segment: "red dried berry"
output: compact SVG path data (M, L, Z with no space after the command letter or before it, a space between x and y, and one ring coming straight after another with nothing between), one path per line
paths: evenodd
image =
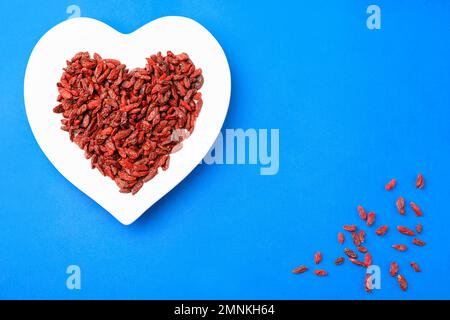
M406 279L402 275L398 274L397 276L397 280L401 289L404 291L406 291L408 286Z
M356 259L358 257L356 253L352 250L348 248L345 248L344 251L345 254L350 258Z
M411 207L415 213L417 217L423 216L423 214L419 206L413 202L410 203Z
M397 226L398 231L403 234L406 235L410 236L414 236L415 234L416 233L412 230L406 227L402 226Z
M367 253L368 251L369 250L365 247L363 246L359 246L358 245L357 250L362 253Z
M366 220L367 218L367 214L364 208L363 208L360 204L357 208L359 216L362 220Z
M338 242L341 244L343 244L345 240L345 238L342 232L339 232L338 235Z
M358 266L365 267L366 267L366 264L360 261L355 259L356 258L349 258L349 260L354 264Z
M319 269L314 271L315 275L320 276L320 277L327 276L328 274L328 272L327 271L322 269Z
M373 284L372 283L372 278L370 274L366 273L364 283L364 288L367 293L371 293L372 291Z
M395 244L391 246L393 247L393 248L399 251L403 251L402 252L407 250L407 246L402 244Z
M378 236L382 236L386 234L389 228L387 225L386 225L379 227L375 232Z
M425 246L426 244L424 241L416 238L414 238L412 242L414 242L412 243L418 246Z
M320 251L317 251L314 256L314 260L315 264L319 264L322 260L322 255Z
M417 272L421 272L421 270L419 266L416 262L411 262L410 264L414 271Z
M396 205L397 209L401 215L404 215L405 213L405 201L403 197L399 196L396 202Z
M361 229L359 232L359 236L358 234L361 243L364 243L365 242L365 238L366 234L364 230Z
M392 262L390 266L390 268L389 272L392 277L395 277L393 276L397 275L398 271L399 271L399 267L397 262Z
M422 174L420 173L419 173L416 180L416 186L418 189L422 189L424 186L425 182Z
M420 223L416 225L416 229L415 227L417 233L421 233L423 229L422 223L421 225Z
M396 185L396 181L397 180L393 179L387 183L385 187L386 190L389 191L393 189Z
M339 258L336 258L334 263L336 264L334 265L340 265L344 263L345 259L342 257L338 257Z
M307 270L308 272L308 267L304 265L302 265L292 270L293 275L294 274L298 274L305 273Z
M368 252L367 252L364 257L364 263L366 267L368 267L372 265L372 257L370 253Z
M351 233L351 234L353 242L356 247L360 246L361 243L360 240L358 233L354 232Z
M352 232L356 231L357 227L354 225L344 225L343 228L345 231Z
M369 227L373 225L375 221L375 212L372 211L368 213L367 219L367 223L366 223Z

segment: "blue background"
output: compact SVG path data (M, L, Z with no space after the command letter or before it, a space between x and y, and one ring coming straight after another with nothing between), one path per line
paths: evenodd
M1 118L0 163L0 298L89 298L212 299L450 299L449 224L450 164L450 42L450 4L447 0L411 1L184 1L87 1L5 2L0 3L1 50L0 105ZM47 30L67 18L66 9L69 4L79 5L82 15L103 21L122 32L127 33L156 18L167 15L182 15L196 19L212 32L226 52L232 72L232 99L224 128L280 128L280 172L273 176L260 176L258 165L200 165L178 186L131 226L122 225L62 177L46 158L35 141L27 122L23 99L23 79L27 61L34 45ZM394 252L389 245L406 239L392 230L383 238L376 238L370 228L367 244L382 272L382 289L368 296L363 289L364 270L348 263L336 268L332 261L342 253L335 236L344 223L359 223L356 210L358 203L378 212L377 224L414 226L420 219L424 226L423 239L428 242L425 248L413 247L406 253ZM313 253L320 249L324 255L323 267L329 270L329 278L317 278L311 272L295 277L290 270L300 264L312 265ZM409 210L404 218L396 213L394 203L399 194L421 205L426 216L418 219ZM394 258L411 285L405 294L385 271ZM82 290L66 289L66 267L72 264L80 265L82 272ZM370 31L366 26L368 4L378 4L382 11L382 29ZM418 171L426 176L426 189L415 190L414 183ZM400 182L391 194L384 191L384 184L394 176ZM415 259L424 271L415 275L408 264Z

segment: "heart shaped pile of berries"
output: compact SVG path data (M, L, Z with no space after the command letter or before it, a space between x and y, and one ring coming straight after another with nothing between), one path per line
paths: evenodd
M170 154L182 148L182 143L193 131L203 103L200 91L204 81L201 68L196 68L186 52L176 55L169 51L164 57L161 53L149 56L145 68L137 68L130 71L120 61L113 59L104 59L98 54L91 55L87 52L79 52L69 61L57 85L59 93L57 100L59 104L52 110L63 116L61 129L68 132L71 141L84 150L86 158L91 160L92 168L98 169L101 174L114 180L121 192L135 194L149 181L158 174L158 169L167 170L169 166Z

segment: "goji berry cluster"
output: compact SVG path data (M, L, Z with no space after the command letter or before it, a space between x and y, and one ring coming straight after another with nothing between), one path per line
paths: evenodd
M349 261L358 266L366 268L372 265L372 256L366 247L362 245L366 239L366 232L362 229L358 230L357 226L353 224L348 224L343 226L344 231L350 233L353 244L359 253L364 254L363 258L359 259L358 254L353 250L349 248L344 248L343 252L347 257ZM414 230L404 226L396 226L398 232L405 236L412 237L411 243L419 247L425 246L426 242L414 236L422 233L423 227L421 223L417 223ZM390 263L389 273L392 277L396 277L398 284L403 291L407 291L408 283L405 277L399 273L400 268L397 262L394 261ZM370 227L375 223L376 215L373 211L367 213L363 206L359 205L357 211L360 218ZM396 208L401 215L405 215L406 211L404 198L400 196L396 201ZM375 229L374 233L378 236L384 236L389 230L389 225L382 225ZM372 278L367 272L364 281L364 287L367 292L372 292ZM410 201L411 208L417 217L423 216L422 211L418 205ZM416 188L421 189L425 186L423 175L419 173L416 180ZM292 273L297 274L305 273L308 269L307 265L302 265L292 270ZM401 244L393 244L392 248L402 252L406 251L409 247L403 243ZM393 179L386 184L385 189L388 191L394 190L397 181ZM319 250L314 256L314 264L319 265L323 258L322 254ZM327 276L329 272L323 269L315 269L314 272L317 276ZM338 232L337 239L339 244L343 245L345 241L345 236L343 232ZM415 272L422 272L417 262L411 261L410 265ZM345 257L338 257L334 261L335 265L341 265L345 262Z
M129 71L124 64L114 59L104 59L96 53L91 57L88 52L79 52L69 61L57 85L59 93L57 99L59 103L52 111L63 115L61 130L68 131L70 139L85 151L85 157L91 160L92 168L96 168L104 175L115 181L121 192L135 194L142 188L143 184L156 176L160 167L165 170L169 167L170 154L181 147L181 141L193 131L203 104L202 97L199 91L203 84L202 68L197 69L186 53L176 55L169 51L165 57L160 53L148 57L145 68L137 68Z

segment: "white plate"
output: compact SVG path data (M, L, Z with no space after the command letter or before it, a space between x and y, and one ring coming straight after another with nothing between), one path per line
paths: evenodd
M26 112L34 135L40 147L59 172L78 188L99 204L121 222L126 225L130 224L186 177L200 162L214 142L220 131L228 109L231 89L231 77L228 63L222 48L217 41L202 25L188 18L171 16L155 20L145 25L131 34L122 34L102 22L88 18L77 18L68 20L59 24L47 32L36 45L30 57L25 75L24 90ZM169 50L175 53L187 52L196 66L202 68L205 81L201 90L204 103L193 134L184 142L181 150L171 155L170 166L167 171L162 171L152 180L146 183L136 195L120 193L115 183L90 167L90 161L84 158L84 152L75 144L70 142L68 134L60 129L61 115L53 113L52 108L57 105L56 98L58 94L56 85L68 60L80 51L98 52L103 58L115 58L126 64L128 69L145 66L146 62L145 58L159 51L165 53Z

